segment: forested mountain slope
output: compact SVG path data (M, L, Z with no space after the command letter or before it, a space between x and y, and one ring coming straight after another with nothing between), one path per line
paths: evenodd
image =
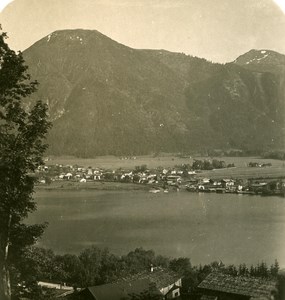
M30 101L39 98L48 103L51 118L54 124L49 136L50 154L65 154L89 157L108 154L123 155L134 155L156 152L184 152L217 148L222 149L236 148L248 150L284 149L284 55L269 51L264 61L274 55L266 67L253 59L252 51L238 58L235 62L224 65L212 63L203 59L179 53L173 53L163 50L138 50L129 48L110 39L97 31L83 30L64 30L55 32L37 42L23 53L32 77L40 82L39 90Z

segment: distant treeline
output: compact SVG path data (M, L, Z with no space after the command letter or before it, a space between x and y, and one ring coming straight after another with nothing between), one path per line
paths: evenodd
M285 160L285 151L265 151L261 149L262 150L248 150L236 149L226 150L214 149L210 149L198 154L201 156L218 157L246 157L259 156L266 159L272 159ZM188 155L183 154L182 157L186 157ZM195 153L195 156L197 156L197 153Z
M221 161L214 159L212 160L194 160L192 167L193 170L205 170L220 169L230 167L234 167L236 166L232 163L230 164L226 164L225 161Z
M44 281L65 284L77 288L109 283L142 271L149 270L151 265L158 266L177 272L183 277L183 286L182 290L185 294L190 292L195 293L196 288L201 281L212 271L218 271L236 276L242 275L260 277L271 279L275 279L278 277L279 265L277 261L269 267L264 261L254 266L255 265L248 266L244 264L227 266L220 261L216 261L205 265L193 266L189 258L171 258L155 254L154 250L145 250L142 248L138 248L128 253L127 255L119 256L112 254L107 248L103 249L93 246L82 251L79 255L71 254L57 255L52 250L35 247L28 248L21 256L13 260L12 278L14 294L25 295L30 299L51 299L43 296L41 288L37 286L36 281Z
M272 159L285 160L285 151L269 151L271 152L266 152L261 156L264 158L268 159Z
M234 157L242 157L259 156L265 159L270 159L285 160L285 151L265 151L267 152L261 151L251 151L243 150L235 151L231 150L233 151L228 151L224 152L223 156Z
M225 164L227 163L224 161L215 159L211 160L207 159L203 160L194 159L194 160L191 166L191 164L187 164L175 165L174 169L180 170L184 172L184 174L187 174L187 171L200 170L209 170L226 168L235 167L234 163Z

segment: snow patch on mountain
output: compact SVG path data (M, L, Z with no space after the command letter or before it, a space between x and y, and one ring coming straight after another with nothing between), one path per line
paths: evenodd
M83 45L83 38L82 38L79 36L69 36L69 39L73 41L79 41L81 45L82 43Z
M269 54L266 54L266 51L261 51L262 54L265 54L261 57L259 57L257 56L250 60L245 63L248 64L258 61L256 62L258 63L262 60L263 60L269 56Z

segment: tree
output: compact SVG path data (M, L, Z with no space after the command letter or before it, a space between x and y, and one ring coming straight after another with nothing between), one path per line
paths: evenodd
M145 165L137 166L135 166L135 170L134 171L135 173L144 172L147 170L147 165L143 164Z
M81 283L80 281L81 279L80 274L82 274L83 270L83 266L80 260L77 255L70 254L66 254L62 256L56 256L55 260L56 266L60 266L61 272L57 272L57 276L56 281L61 282L63 282L70 286L78 287Z
M37 281L40 279L46 281L53 281L56 271L57 266L55 263L55 255L52 250L45 249L37 247L28 247L21 255L19 260L13 256L12 263L11 281L15 283L21 283L13 287L13 297L14 299L27 297L29 299L35 299L39 300L47 296L48 290L43 289L37 285Z
M169 265L170 269L182 275L184 275L184 274L192 269L190 259L188 258L176 258L171 260Z
M47 111L47 106L40 101L38 101L29 107L28 102L24 99L36 90L37 82L31 80L29 75L21 53L17 53L10 49L8 45L5 41L7 37L5 33L0 28L0 147L0 241L0 299L11 299L11 293L10 271L12 263L12 252L19 252L27 246L33 244L43 232L44 225L35 226L33 231L30 226L22 225L22 221L28 216L28 213L32 212L37 208L33 200L34 184L37 179L33 175L37 167L43 163L42 156L47 147L44 140L51 124L48 120ZM17 232L17 228L21 228L21 237ZM24 238L29 235L28 239Z
M139 272L147 270L150 270L151 266L152 265L156 265L156 259L155 252L152 250L144 250L144 249L140 247L141 248L136 248L135 250L130 252L125 256L122 257L122 261L124 262L127 267L127 270L129 274L133 274Z
M238 274L242 276L247 276L249 273L249 271L246 265L247 264L240 264L238 270Z
M285 298L285 274L284 270L280 272L277 277L277 282L278 294L278 298L276 299L280 300L284 300Z
M270 275L273 277L277 277L279 270L279 264L277 260L275 258L275 261L273 265L271 265L270 270Z
M107 248L103 249L97 247L93 246L86 249L80 253L79 258L81 267L81 271L79 271L79 286L84 287L95 285L104 284L113 281L117 278L116 274L120 271L121 267L119 264L119 259L115 255L111 254Z

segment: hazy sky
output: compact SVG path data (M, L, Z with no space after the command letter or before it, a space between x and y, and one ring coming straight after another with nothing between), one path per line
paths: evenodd
M58 29L77 28L95 29L117 41L131 47L136 48L164 49L193 55L206 58L213 61L222 62L231 61L241 54L251 49L272 49L285 54L285 15L276 3L284 0L225 0L15 0L6 6L0 15L0 21L4 30L8 33L10 46L16 50L23 50L39 39Z

